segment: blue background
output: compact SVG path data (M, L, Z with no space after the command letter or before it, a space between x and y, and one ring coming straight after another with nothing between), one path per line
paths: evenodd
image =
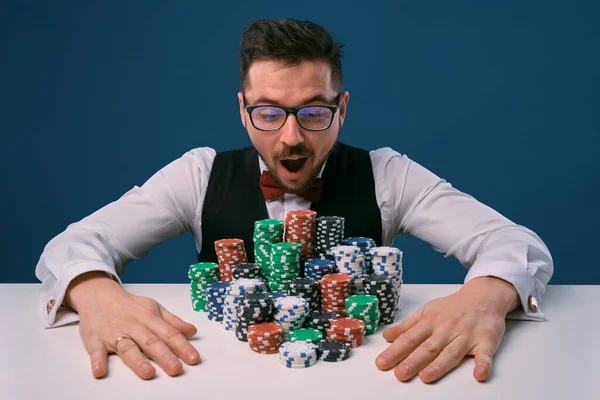
M598 1L365 2L347 8L342 2L294 2L252 1L243 2L127 1L4 1L0 5L0 113L2 190L0 242L0 282L37 282L33 271L45 244L71 224L115 199L191 148L208 145L220 151L249 144L239 119L237 99L239 66L237 50L241 32L254 18L308 18L326 27L345 44L345 87L351 95L346 123L340 140L369 149L390 145L516 222L529 227L539 234L553 253L556 269L551 284L600 284L596 250L599 226L600 42ZM155 248L145 259L130 264L123 276L124 282L185 282L187 266L196 260L192 235L183 235ZM445 259L418 238L400 237L394 244L405 251L405 283L461 283L466 272L456 260Z

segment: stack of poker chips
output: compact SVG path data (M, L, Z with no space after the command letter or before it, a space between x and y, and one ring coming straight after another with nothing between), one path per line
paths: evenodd
M253 293L248 293L241 297L237 312L236 329L236 335L239 341L247 341L248 328L255 324L265 322L271 322L273 317L274 307L274 301L268 294L260 292Z
M223 239L215 241L214 243L219 265L220 281L233 281L231 270L235 265L248 262L243 240L241 239L231 238L233 239Z
M358 347L364 343L364 337L366 328L365 324L362 320L354 318L340 318L331 322L330 327L327 332L327 335L330 339L347 343L353 348Z
M350 318L354 318L362 320L365 324L365 335L369 335L375 333L380 322L380 316L379 301L377 296L362 294L350 296L346 299L346 315Z
M327 330L330 326L331 321L340 318L339 314L333 312L329 312L325 311L326 312L313 313L308 319L308 327L311 328L316 329L320 331L325 335Z
M315 344L316 344L323 339L323 333L317 329L307 328L302 328L289 332L288 337L288 341L292 342L299 341L309 342Z
M289 294L292 296L296 296L301 297L308 301L309 305L310 313L315 312L321 310L321 296L319 282L309 278L296 278L289 282Z
M311 343L297 341L299 342L288 342L281 345L279 349L279 356L280 364L288 368L306 368L315 364L317 360L317 346Z
M223 310L225 299L226 294L231 283L225 281L221 281L210 284L207 288L207 299L208 319L212 321L219 322L223 320L224 313Z
M322 301L321 299L322 310L336 313L341 316L345 316L345 302L347 297L352 294L352 287L353 279L350 275L341 273L327 274L320 280L321 293Z
M368 275L363 278L363 285L366 294L377 296L379 301L380 317L380 324L383 325L391 324L395 321L396 309L396 293L389 279L384 275L371 274L373 275Z
M268 276L269 286L270 290L288 292L289 288L289 282L300 275L300 263L302 244L291 242L283 242L271 246L271 263Z
M372 274L373 272L371 262L371 254L369 253L370 249L376 247L377 245L373 239L364 237L349 237L345 238L343 244L351 246L358 246L363 254L365 263L365 274Z
M283 340L287 342L287 337L289 332L303 327L306 319L309 315L309 305L307 301L301 297L291 296L286 296L275 300L275 304L276 312L275 310L274 320L283 326Z
M188 272L188 276L191 280L190 285L190 290L192 306L195 311L207 311L207 286L215 282L219 281L219 276L218 263L202 262L200 263L190 265Z
M350 356L351 352L351 347L346 343L327 338L317 343L317 353L319 358L324 361L329 362L338 362L347 360Z
M232 274L233 280L241 279L242 278L251 279L260 278L260 265L256 263L242 263L235 265L232 269Z
M315 231L314 258L335 260L330 248L342 244L344 236L344 226L345 220L343 217L333 216L316 217Z
M353 277L353 293L362 293L362 278L365 274L365 263L363 254L358 246L350 246L342 245L340 246L335 246L330 249L335 258L337 269L340 273L344 273Z
M260 266L261 273L265 279L268 278L269 270L271 262L271 247L273 244L283 242L284 228L284 223L282 220L272 219L266 219L264 220L259 220L254 223L254 231L253 236L255 260Z
M313 255L313 247L315 232L315 226L316 212L311 210L294 210L287 213L285 219L285 229L284 238L286 242L291 242L300 243L302 246L302 259L304 260L311 259Z
M315 280L320 281L322 277L328 274L337 272L336 265L334 260L315 259L311 259L306 261L304 265L304 276Z
M229 331L236 329L237 313L242 296L251 293L261 292L265 291L265 286L263 281L259 279L247 279L244 278L232 281L226 293L223 309L223 319L221 323L222 328Z
M266 323L260 323L252 325L248 328L247 337L250 348L257 353L266 354L274 354L279 353L279 348L282 342L283 329L282 325L275 322L268 322Z
M396 305L396 310L400 310L400 291L402 280L402 265L403 255L402 251L397 248L393 247L382 246L373 248L370 251L372 258L373 274L385 275L390 281L394 290Z

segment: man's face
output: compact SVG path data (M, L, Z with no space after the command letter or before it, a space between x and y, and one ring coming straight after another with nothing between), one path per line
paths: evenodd
M300 126L295 116L290 114L282 127L275 131L262 131L255 128L250 121L250 116L244 108L243 95L240 91L238 95L242 122L247 131L251 141L270 171L274 179L282 188L291 193L300 192L310 185L319 172L337 138L344 119L349 94L345 92L341 95L339 108L334 115L332 125L325 131L309 131ZM331 88L331 69L327 63L318 61L305 61L296 66L283 67L283 63L276 61L254 61L249 70L249 83L245 89L246 105L250 106L261 105L272 105L291 108L309 105L320 105L333 106L338 93Z

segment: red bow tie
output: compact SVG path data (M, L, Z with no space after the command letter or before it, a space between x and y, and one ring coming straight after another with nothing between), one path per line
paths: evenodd
M263 171L260 180L260 186L264 196L267 201L283 197L285 192L285 191L278 186L274 181L269 171ZM310 188L305 191L300 193L296 193L296 195L311 202L319 202L322 190L322 182L321 178L317 178Z

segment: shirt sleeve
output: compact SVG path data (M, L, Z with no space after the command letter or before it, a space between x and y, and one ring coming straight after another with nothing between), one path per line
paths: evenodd
M464 283L474 278L484 276L494 276L510 283L517 289L522 307L509 314L508 319L544 320L541 301L554 269L551 254L541 239L532 231L509 220L494 210L462 192L417 163L389 148L382 148L371 152L378 203L380 207L384 229L384 242L391 243L394 237L402 233L420 238L447 257L455 257L468 271Z
M42 301L41 308L46 328L60 326L78 320L78 314L62 305L65 293L72 279L81 274L92 271L102 271L121 284L119 276L129 262L143 258L152 248L169 239L187 232L194 233L197 244L201 243L201 233L199 227L202 205L215 153L213 149L205 147L189 151L157 172L140 187L135 186L121 197L78 222L71 224L45 246L35 270L36 276L42 283Z

